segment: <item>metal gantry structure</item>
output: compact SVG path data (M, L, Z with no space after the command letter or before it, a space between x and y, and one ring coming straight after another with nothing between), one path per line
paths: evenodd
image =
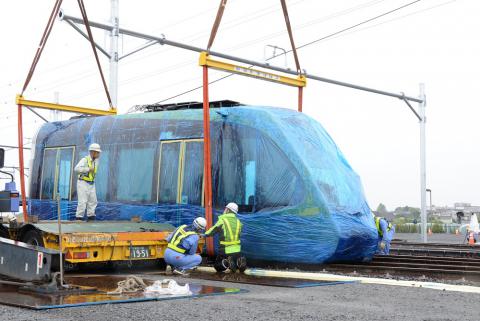
M426 98L423 84L420 84L419 97L408 96L402 93L394 93L306 73L304 70L300 70L296 54L284 0L281 1L297 66L297 70L270 65L266 62L260 62L210 50L214 35L219 25L212 27L211 40L206 48L197 47L167 39L164 35L158 36L139 32L119 27L119 0L111 0L111 23L107 24L90 21L65 14L62 10L58 10L56 15L60 21L64 21L92 43L92 47L96 48L108 58L110 67L109 90L111 94L113 106L118 106L118 64L120 60L156 44L170 46L195 52L200 53L199 63L203 69L204 130L204 143L205 206L207 222L212 225L211 177L209 131L210 126L208 96L208 67L228 72L274 82L286 85L298 87L298 111L302 112L303 88L306 84L306 79L313 80L362 91L400 99L405 102L418 119L420 126L420 178L422 241L427 242L426 186L425 117ZM47 103L25 100L21 95L17 97L17 104L27 106L99 115L116 114L116 109L105 110ZM144 45L120 57L118 51L118 41L120 34L148 41ZM86 26L88 32L91 27L108 31L110 35L110 47L108 52L92 40L90 32L86 33L79 28L78 24ZM219 11L224 9L227 0L222 0ZM411 102L418 103L418 112L412 107ZM209 253L213 248L213 242L208 243ZM254 67L269 70L269 72L252 68ZM21 123L21 117L19 113L19 126ZM21 128L19 127L19 138L21 136ZM20 162L24 163L22 155ZM270 71L282 73L277 74ZM227 60L223 61L215 58ZM238 65L230 62L242 64ZM19 143L21 151L23 149ZM23 154L20 150L19 155ZM287 76L292 75L296 77Z

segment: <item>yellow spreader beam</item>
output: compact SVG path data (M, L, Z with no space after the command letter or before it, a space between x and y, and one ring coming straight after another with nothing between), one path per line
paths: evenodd
M210 57L207 52L200 52L199 65L202 66L206 66L210 68L246 76L290 86L299 87L306 87L306 78L302 75L295 78L263 71L243 66L231 64L223 61L215 60Z
M116 115L118 111L114 108L107 110L98 109L94 108L73 106L44 102L28 100L24 99L22 95L16 95L16 104L26 106L45 109L53 110L57 110L76 113L91 115L97 115L101 116L108 115Z

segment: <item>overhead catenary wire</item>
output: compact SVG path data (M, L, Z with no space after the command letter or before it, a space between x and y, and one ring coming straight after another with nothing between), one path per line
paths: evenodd
M327 39L336 35L347 31L381 18L388 15L403 9L413 5L422 1L423 0L416 0L411 2L381 14L348 27L340 30L329 35L309 42L297 47L297 49L300 49L318 42ZM290 50L291 51L287 51L287 53L292 51Z
M375 0L373 1L369 1L365 3L354 6L334 13L327 16L322 19L317 19L312 22L308 22L311 24L319 23L334 18L339 17L364 8L375 5L386 0ZM158 72L162 72L166 69L162 67L162 69L150 72L147 74L136 76L126 80L119 83L121 84L125 84L139 79L143 79L151 77L156 76ZM77 95L68 97L69 98L74 98L83 97L86 95L91 95L99 91L98 90L92 89ZM155 91L158 89L154 89L147 91L142 91L142 93L151 92ZM185 64L186 67L191 64L189 59ZM301 0L293 3L296 4L301 2L304 0ZM135 95L129 95L129 97L133 97ZM178 63L174 66L178 67ZM223 28L224 30L229 28ZM184 67L181 64L180 67ZM135 106L131 108L135 109ZM132 112L132 109L128 110ZM222 77L223 79L227 77Z
M357 27L378 19L398 11L422 1L423 0L416 0L406 4L378 15L337 31L299 46L295 49L301 49L319 42L353 29ZM197 90L204 86L198 86L188 90L164 99L157 102L154 104L159 104ZM236 74L228 74L228 75L221 77L209 82L209 84L215 83L235 75ZM273 56L267 59L268 61L292 51L292 49L285 52ZM367 87L352 85L354 86L345 86L357 89L362 90ZM328 82L339 85L348 85L342 82L336 81ZM381 91L368 88L370 92L371 91L381 94L383 92ZM324 81L325 79L322 77L313 77L313 79ZM307 75L307 78L312 78L312 75ZM250 68L254 66L252 65Z
M227 30L250 21L261 18L265 16L278 11L278 5L272 5L254 11L239 18L226 22L222 29L223 30ZM36 93L43 93L62 86L66 86L76 81L80 81L94 76L95 72L88 71L81 74L73 79L66 80L63 78L53 83L50 82L47 88L40 86L40 90L36 91ZM360 9L374 5L385 0L374 0L340 11L320 19L321 20L327 20L341 16ZM81 57L83 58L76 59L62 65L47 69L42 71L42 74L48 73L70 65L81 60L85 60L88 56ZM142 55L142 57L123 62L123 64L128 64L158 53L158 50L147 55ZM200 38L206 33L203 31L189 36L185 39L195 40ZM155 72L148 72L149 76L142 74L130 78L129 80L135 77L142 79L156 76ZM318 21L318 18L314 20L305 23L299 26L302 28L308 24L312 25L323 21ZM169 28L189 19L186 18L162 28ZM288 4L290 8L306 0L298 0ZM191 17L196 17L210 12L211 8L193 16ZM101 91L97 89L85 91L89 95ZM69 99L73 97L80 97L84 95L76 94L73 96L66 96L65 99ZM130 81L125 80L120 82L120 84L130 83ZM168 50L171 48L161 48L160 51ZM230 48L231 49L237 49L238 46ZM0 88L7 87L10 85L6 85ZM185 65L190 65L187 61ZM194 38L193 37L197 35L201 35ZM279 32L279 34L283 34L283 32ZM244 47L241 43L240 47Z
M225 22L225 26L222 27L222 30L227 30L250 21L255 20L279 11L278 5L271 5L254 11L232 21ZM53 83L49 83L48 87L41 87L41 90L36 91L36 93L43 93L62 86L66 86L76 81L80 81L94 76L96 72L87 71L72 79L67 80L63 78ZM354 11L375 5L386 0L373 0L335 13L323 18L323 21L342 16ZM156 76L158 72L165 72L164 67L162 69L135 76L123 81L120 81L120 84L125 84L140 79L144 79ZM67 96L63 99L73 99L90 95L91 95L101 91L98 89L92 89L71 96ZM138 57L122 63L125 65L156 54L160 51L172 50L170 48L162 48L139 58ZM187 37L185 39L193 40L200 39L205 33L205 31L201 31ZM51 69L55 69L70 65L72 63L86 59L86 56L77 60L73 60L69 63L56 67ZM306 0L298 0L288 4L290 8ZM306 23L312 25L321 22L317 19ZM210 12L211 8L194 16L195 17ZM184 66L189 66L191 60L185 61ZM188 19L182 19L182 20L173 24L174 25L178 25L181 21L190 20ZM49 72L52 70L42 71L42 73ZM233 47L229 49L235 49L239 47ZM284 32L279 32L280 34L284 34Z
M50 73L62 68L70 66L73 64L83 60L87 60L87 59L91 58L91 55L84 55L83 57L74 59L68 62L52 67L47 68L49 69L41 70L42 75L43 74ZM157 28L151 31L153 32L170 28L179 24L183 22L188 21L194 18L211 12L211 8L210 8L206 10L178 21L160 28ZM12 87L13 83L21 81L21 79L19 79L15 81L12 81L4 85L1 85L0 88L1 89L8 87ZM95 75L95 73L93 72L88 72L88 74ZM44 93L44 90L39 91ZM305 0L301 0L299 1L303 1Z
M259 10L252 11L251 14L246 14L247 18L243 17L232 21L236 24L230 25L232 22L229 23L227 22L225 27L223 27L223 30L229 29L242 24L265 16L275 12L279 10L277 5L274 6L272 5ZM74 79L73 81L61 79L60 84L52 85L51 88L43 89L37 92L40 93L45 92L57 87L67 85L73 82L89 78L96 74L93 72L86 72L81 74L81 76ZM122 63L125 65L144 59L147 57L163 52L168 51L173 49L169 48L160 47L160 50L154 50L150 53L130 60ZM205 31L201 31L189 36L184 39L190 41L199 39L203 37L206 33ZM84 92L90 95L93 93L99 92L101 90L96 89ZM80 94L72 96L67 96L66 99L75 98L85 96ZM293 6L306 0L297 0L288 6ZM156 74L153 72L148 72L153 76ZM274 7L277 8L274 10L268 10ZM143 79L148 78L148 77L143 78L142 75L138 75ZM185 65L189 65L190 63L186 61ZM174 23L175 26L179 23ZM124 83L121 80L120 84ZM193 16L197 17L198 15Z

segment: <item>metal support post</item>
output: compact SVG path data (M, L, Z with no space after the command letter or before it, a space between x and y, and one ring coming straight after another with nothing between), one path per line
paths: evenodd
M59 121L60 119L60 111L56 110L52 110L51 113L52 113L52 117L53 121ZM60 92L56 91L54 93L54 102L55 104L59 104L59 93Z
M59 259L60 275L60 285L63 286L64 284L64 279L63 258L63 243L62 245L63 238L61 226L61 198L59 193L57 190L57 220L58 224L59 240L59 255L60 255Z
M110 75L109 80L110 84L109 88L111 95L112 102L113 106L118 107L118 64L119 58L118 51L119 29L119 0L111 0L111 20L112 28L110 31L110 71L109 69Z
M207 223L207 228L209 228L213 225L212 206L212 188L211 165L210 138L210 128L209 105L208 82L208 67L203 65L203 117L204 139L204 196L205 216ZM213 238L209 237L207 240L207 256L214 256L214 247Z
M424 84L422 82L419 87L420 91L419 99L422 101L419 104L420 126L420 181L421 203L421 223L422 227L421 231L422 235L422 241L427 244L427 225L426 202L426 141L425 126L426 122L425 109L426 105L425 88Z
M23 219L24 223L28 223L28 217L26 200L25 181L24 166L23 143L23 132L22 109L22 105L18 104L18 145L19 157L20 177L21 197L22 201Z

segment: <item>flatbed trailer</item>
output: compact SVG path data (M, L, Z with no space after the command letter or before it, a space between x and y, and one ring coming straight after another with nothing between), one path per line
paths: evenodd
M109 262L155 260L163 259L167 244L166 237L176 228L172 225L161 223L118 221L102 221L86 222L64 221L61 226L62 236L62 250L66 262L73 264L84 263L105 263ZM10 239L24 242L28 244L41 246L50 249L59 250L59 230L57 221L41 221L37 223L31 223L14 226L2 225L1 235L7 233ZM202 249L205 242L200 238L198 252Z

